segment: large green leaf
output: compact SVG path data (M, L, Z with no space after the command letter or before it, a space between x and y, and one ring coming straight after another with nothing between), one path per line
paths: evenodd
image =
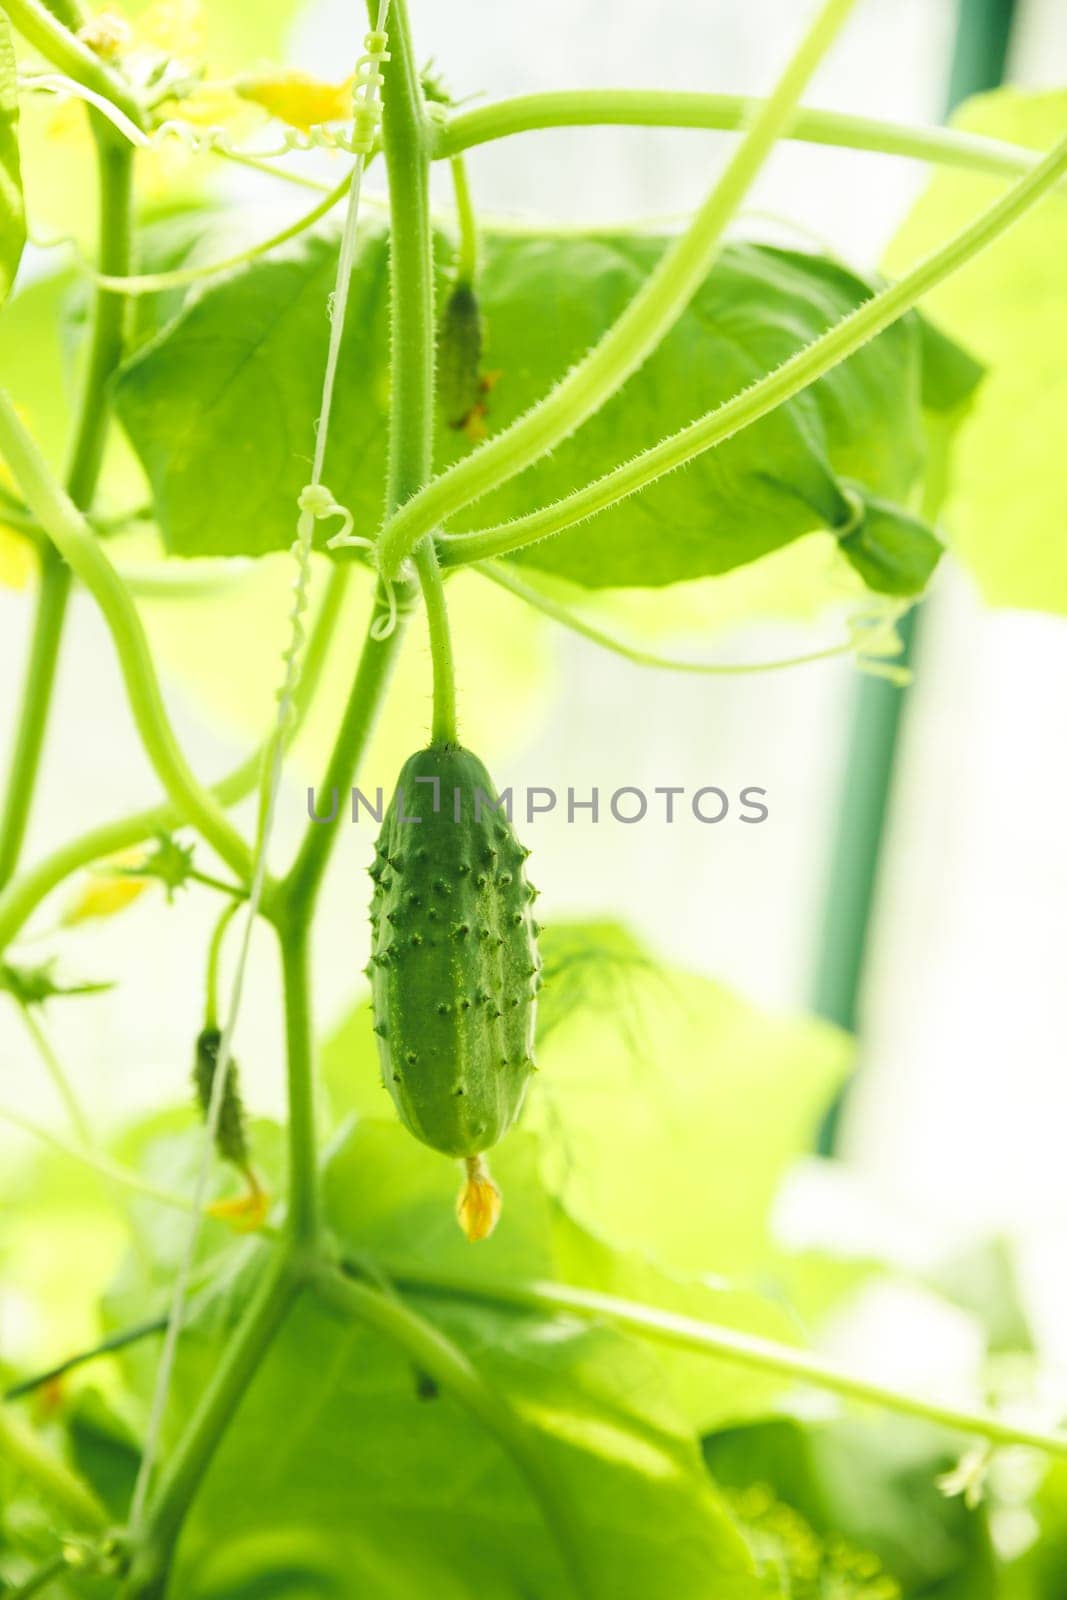
M343 1600L362 1594L393 1600L424 1594L456 1600L482 1594L500 1600L549 1600L568 1591L558 1557L527 1487L495 1442L444 1392L430 1398L403 1354L356 1326L345 1324L305 1296L263 1366L199 1493L180 1551L172 1589L186 1600ZM594 1600L755 1600L757 1593L746 1548L700 1465L697 1449L665 1417L641 1350L603 1331L559 1325L548 1338L541 1326L471 1310L438 1315L439 1324L471 1354L480 1371L524 1414L580 1521L597 1581ZM218 1351L216 1326L187 1342L182 1387L205 1378Z
M305 479L327 336L324 308L336 265L336 234L311 235L200 293L125 369L118 391L119 410L152 482L168 546L179 555L262 553L291 543L294 501ZM732 569L817 528L855 528L857 501L903 502L923 465L923 368L947 364L951 347L922 339L919 319L909 316L796 399L725 445L595 521L526 552L523 559L591 586L659 585ZM548 458L470 510L456 526L470 526L529 511L613 466L766 373L869 296L871 287L834 262L740 243L728 248L664 344L612 402ZM504 427L546 391L608 326L663 255L665 240L648 236L532 236L488 235L480 288L487 333L485 364L497 376L487 402L490 431ZM367 229L360 247L325 476L365 533L373 531L382 513L387 395L387 245L383 232ZM439 466L475 448L464 432L441 425L436 439ZM929 570L930 539L922 529L913 572L891 579L920 590ZM880 504L876 520L883 531L892 520L891 506ZM893 530L895 547L911 538L912 523ZM934 380L927 388L934 405L944 384Z
M25 217L17 136L18 109L16 63L9 25L5 16L0 15L0 304L5 300L13 284L26 240Z
M541 1142L524 1133L511 1136L492 1156L492 1170L504 1197L504 1215L494 1235L473 1253L456 1225L453 1212L458 1180L455 1166L415 1142L396 1123L367 1119L345 1138L327 1165L325 1188L331 1221L350 1251L382 1261L395 1273L418 1280L420 1273L456 1273L461 1280L475 1271L479 1283L504 1285L517 1279L548 1279L627 1298L752 1334L791 1342L796 1332L786 1311L765 1297L722 1281L679 1277L634 1252L615 1249L575 1222L543 1183ZM780 1393L780 1382L671 1349L657 1349L656 1367L679 1413L692 1428L701 1430L743 1417L764 1415Z
M987 364L988 372L958 437L944 515L954 553L973 570L984 597L993 604L1067 612L1067 541L1063 536L1063 441L1067 428L1067 321L1063 267L1067 254L1067 201L1058 191L1027 215L989 249L930 296L930 308L950 334L963 341ZM945 172L936 177L902 228L889 254L890 269L897 274L965 226L1002 191L1003 184L978 175ZM967 102L955 120L959 127L1043 150L1062 137L1067 126L1067 92L1028 94L1008 89Z
M389 1600L425 1593L463 1600L477 1593L505 1600L550 1600L566 1591L553 1541L522 1478L491 1437L444 1392L433 1392L397 1348L322 1308L308 1292L260 1368L201 1489L181 1544L172 1588L186 1600L301 1600L369 1594ZM540 1185L533 1141L516 1135L497 1171L506 1193L507 1221L486 1248L472 1253L453 1220L456 1171L392 1124L365 1120L333 1148L324 1178L324 1218L342 1254L354 1261L389 1262L406 1301L450 1336L508 1404L520 1412L577 1513L598 1581L591 1600L756 1600L749 1553L704 1469L693 1424L673 1398L675 1370L663 1365L655 1348L606 1328L421 1293L412 1282L422 1268L471 1274L488 1283L551 1267L558 1251L576 1251L575 1231ZM200 1299L182 1345L168 1422L170 1440L188 1416L248 1295L247 1255L239 1246L212 1299ZM150 1393L154 1362L135 1349L123 1357L127 1381L141 1408ZM102 1493L116 1481L114 1454L79 1450L80 1462ZM171 1255L165 1245L162 1259L132 1266L134 1276L160 1277Z

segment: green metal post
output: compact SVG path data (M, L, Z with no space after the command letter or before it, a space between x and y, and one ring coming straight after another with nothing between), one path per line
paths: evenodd
M884 854L892 780L908 693L876 678L865 678L858 686L833 858L830 872L813 1001L816 1013L852 1032L857 1032L860 991L869 947L878 871ZM997 87L1004 79L1016 9L1015 0L959 0L955 40L948 82L946 115L968 96ZM832 1154L847 1087L825 1117L817 1143L821 1154ZM912 611L901 626L905 649L902 660L915 667L919 611Z

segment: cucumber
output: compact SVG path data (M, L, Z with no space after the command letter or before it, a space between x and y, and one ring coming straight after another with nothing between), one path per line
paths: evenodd
M250 1155L244 1108L239 1089L237 1064L232 1058L228 1065L226 1082L224 1086L215 1137L216 1150L220 1158L247 1175L250 1171ZM202 1116L208 1119L212 1098L222 1036L217 1026L209 1025L203 1028L197 1038L194 1055L193 1080L197 1100Z
M483 392L483 380L481 370L483 330L480 308L473 288L465 282L458 282L443 305L437 330L436 375L438 402L444 419L449 427L457 430L465 428L478 409Z
M404 765L382 826L373 863L371 990L382 1077L404 1126L429 1148L466 1162L468 1183L460 1198L459 1217L470 1237L484 1237L495 1222L500 1204L481 1155L498 1143L518 1117L532 1072L536 998L541 979L532 906L536 893L525 877L526 852L503 812L492 809L498 798L486 768L473 753L456 745L419 749Z

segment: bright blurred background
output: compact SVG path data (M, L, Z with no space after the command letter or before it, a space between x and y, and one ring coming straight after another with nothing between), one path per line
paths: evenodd
M947 560L926 607L894 776L861 999L860 1077L838 1129L839 1168L797 1173L777 1211L788 1237L881 1252L911 1268L992 1234L1018 1244L1029 1304L1051 1353L1067 1364L1065 982L1067 871L1061 801L1067 782L1067 621L1036 613L987 609L970 580ZM771 816L763 826L677 824L539 821L530 829L545 919L613 916L631 925L665 961L723 981L765 1010L784 1016L813 1008L831 871L851 842L838 827L855 704L867 686L845 660L755 677L717 680L643 671L554 626L471 576L455 583L465 733L503 783L610 792L621 784L766 788ZM412 0L415 33L458 97L573 85L646 85L765 91L799 24L796 0L664 1L655 7L555 0L538 7ZM124 916L71 935L72 964L92 977L124 972L123 990L48 1021L100 1123L185 1094L211 904L191 894L169 911L151 895ZM471 153L472 191L484 211L574 222L685 214L731 147L727 135L598 129L527 136ZM223 771L266 723L282 637L287 571L275 560L189 620L181 601L145 603L178 726L200 772ZM109 643L89 603L79 599L64 650L58 702L29 843L31 853L155 795L133 739ZM803 598L828 558L817 537L731 578L687 586L666 605L607 598L611 625L660 647L725 661L775 659L834 640L833 623L808 617ZM917 163L794 145L776 152L737 226L741 233L790 242L815 236L861 271L873 271L927 176ZM943 114L957 8L948 0L864 0L806 102L907 122L935 123ZM366 827L346 830L316 933L325 1025L348 1009L365 956ZM238 1051L258 1110L280 1105L280 1036L273 950L258 940ZM363 778L384 787L427 725L429 660L416 633ZM1012 83L1051 86L1067 74L1067 10L1055 0L1019 5L1007 70ZM4 1076L24 1114L48 1122L56 1109L17 1016L0 1015ZM289 58L329 75L353 8L330 0L306 7L291 30ZM0 672L8 686L5 747L26 645L30 596L0 588ZM323 714L301 746L282 805L279 851L297 835L329 731ZM937 1345L909 1302L908 1338L892 1357L903 1370ZM969 1334L952 1323L941 1351L947 1372L967 1356ZM278 206L274 189L244 176L227 180L239 197ZM356 616L329 669L340 692L355 645ZM736 621L757 592L768 615L758 625ZM19 1136L0 1133L0 1150L23 1150ZM882 1334L896 1326L883 1302Z

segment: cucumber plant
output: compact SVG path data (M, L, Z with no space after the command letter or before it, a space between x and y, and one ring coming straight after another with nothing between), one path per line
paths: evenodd
M852 10L851 0L823 0L766 99L667 91L549 91L463 108L422 66L405 0L380 0L342 85L244 60L223 78L157 14L90 16L77 0L0 2L0 298L0 350L10 349L41 283L17 278L28 238L21 147L38 157L39 103L71 102L95 169L99 228L88 290L64 475L12 362L0 388L0 555L36 569L34 624L0 825L0 949L6 989L77 1114L77 1160L184 1212L178 1245L141 1232L107 1305L108 1336L47 1375L14 1380L0 1418L2 1592L151 1597L466 1594L756 1599L759 1595L928 1593L855 1526L817 1527L824 1491L738 1472L730 1425L771 1416L784 1388L804 1382L978 1442L947 1482L977 1500L994 1450L1011 1445L1067 1456L1062 1434L861 1381L801 1349L773 1301L673 1276L597 1235L520 1116L535 1074L542 961L524 850L486 767L462 742L449 606L457 571L515 598L639 662L686 671L734 670L632 651L561 595L712 579L818 533L829 543L834 592L850 595L848 639L828 649L892 677L895 620L921 597L943 553L939 515L954 434L979 424L983 386L998 377L918 308L1015 227L1045 218L1067 179L1063 103L1046 137L1016 144L803 109L806 86ZM206 1128L182 1133L196 1181L182 1196L93 1150L40 1014L100 987L51 976L72 926L125 909L151 881L221 900L193 1078ZM328 1074L316 1028L310 936L338 830L312 818L283 870L271 838L290 746L314 701L336 729L320 793L351 790L418 608L431 643L432 725L397 729L408 750L370 865L369 1012L358 1010L396 1114L338 1117L326 1141L321 1079L343 1100L369 1064L358 1034ZM289 563L294 590L276 712L258 750L211 787L196 774L171 722L137 584L182 590L181 558L206 557L224 599L228 556ZM731 156L686 225L674 234L504 225L477 213L467 152L544 128L592 123L727 128L738 134ZM912 157L996 179L962 222L890 282L873 282L825 256L725 236L766 159L784 137ZM113 645L134 726L164 798L23 862L70 596L75 585L96 605ZM245 1118L233 1052L252 932L262 923L278 942L286 1055L285 1161L269 1124ZM298 220L235 254L204 174L237 161L302 183L291 156L329 150L345 171ZM558 1002L539 1027L543 1044L577 1007L606 1027L645 980L640 948L604 926L553 946ZM38 907L75 872L93 867L120 890L83 895L45 953L22 951ZM359 659L336 707L333 643L362 583L369 611ZM93 1407L65 1401L64 1372L122 1350L123 1367ZM175 142L199 177L153 205L140 176L157 184ZM50 1385L59 1398L51 1429L35 1431L12 1407ZM623 1095L622 1072L581 1132L586 1147L611 1146L608 1099ZM360 203L367 161L385 166L388 218ZM449 1160L465 1168L455 1231L439 1186ZM450 168L456 205L439 215L429 199L434 164ZM216 1149L250 1193L217 1198ZM584 986L587 968L615 974L599 1010ZM135 536L157 557L149 580L127 558ZM220 992L224 935L234 926L232 988ZM131 1281L148 1302L136 1319L119 1316ZM653 1209L658 1185L633 1172L629 1186ZM727 1395L694 1361L733 1373ZM481 1278L455 1261L476 1240ZM490 1176L485 1152L499 1149L507 1183ZM296 1447L276 1414L294 1409ZM235 806L257 801L251 832Z

